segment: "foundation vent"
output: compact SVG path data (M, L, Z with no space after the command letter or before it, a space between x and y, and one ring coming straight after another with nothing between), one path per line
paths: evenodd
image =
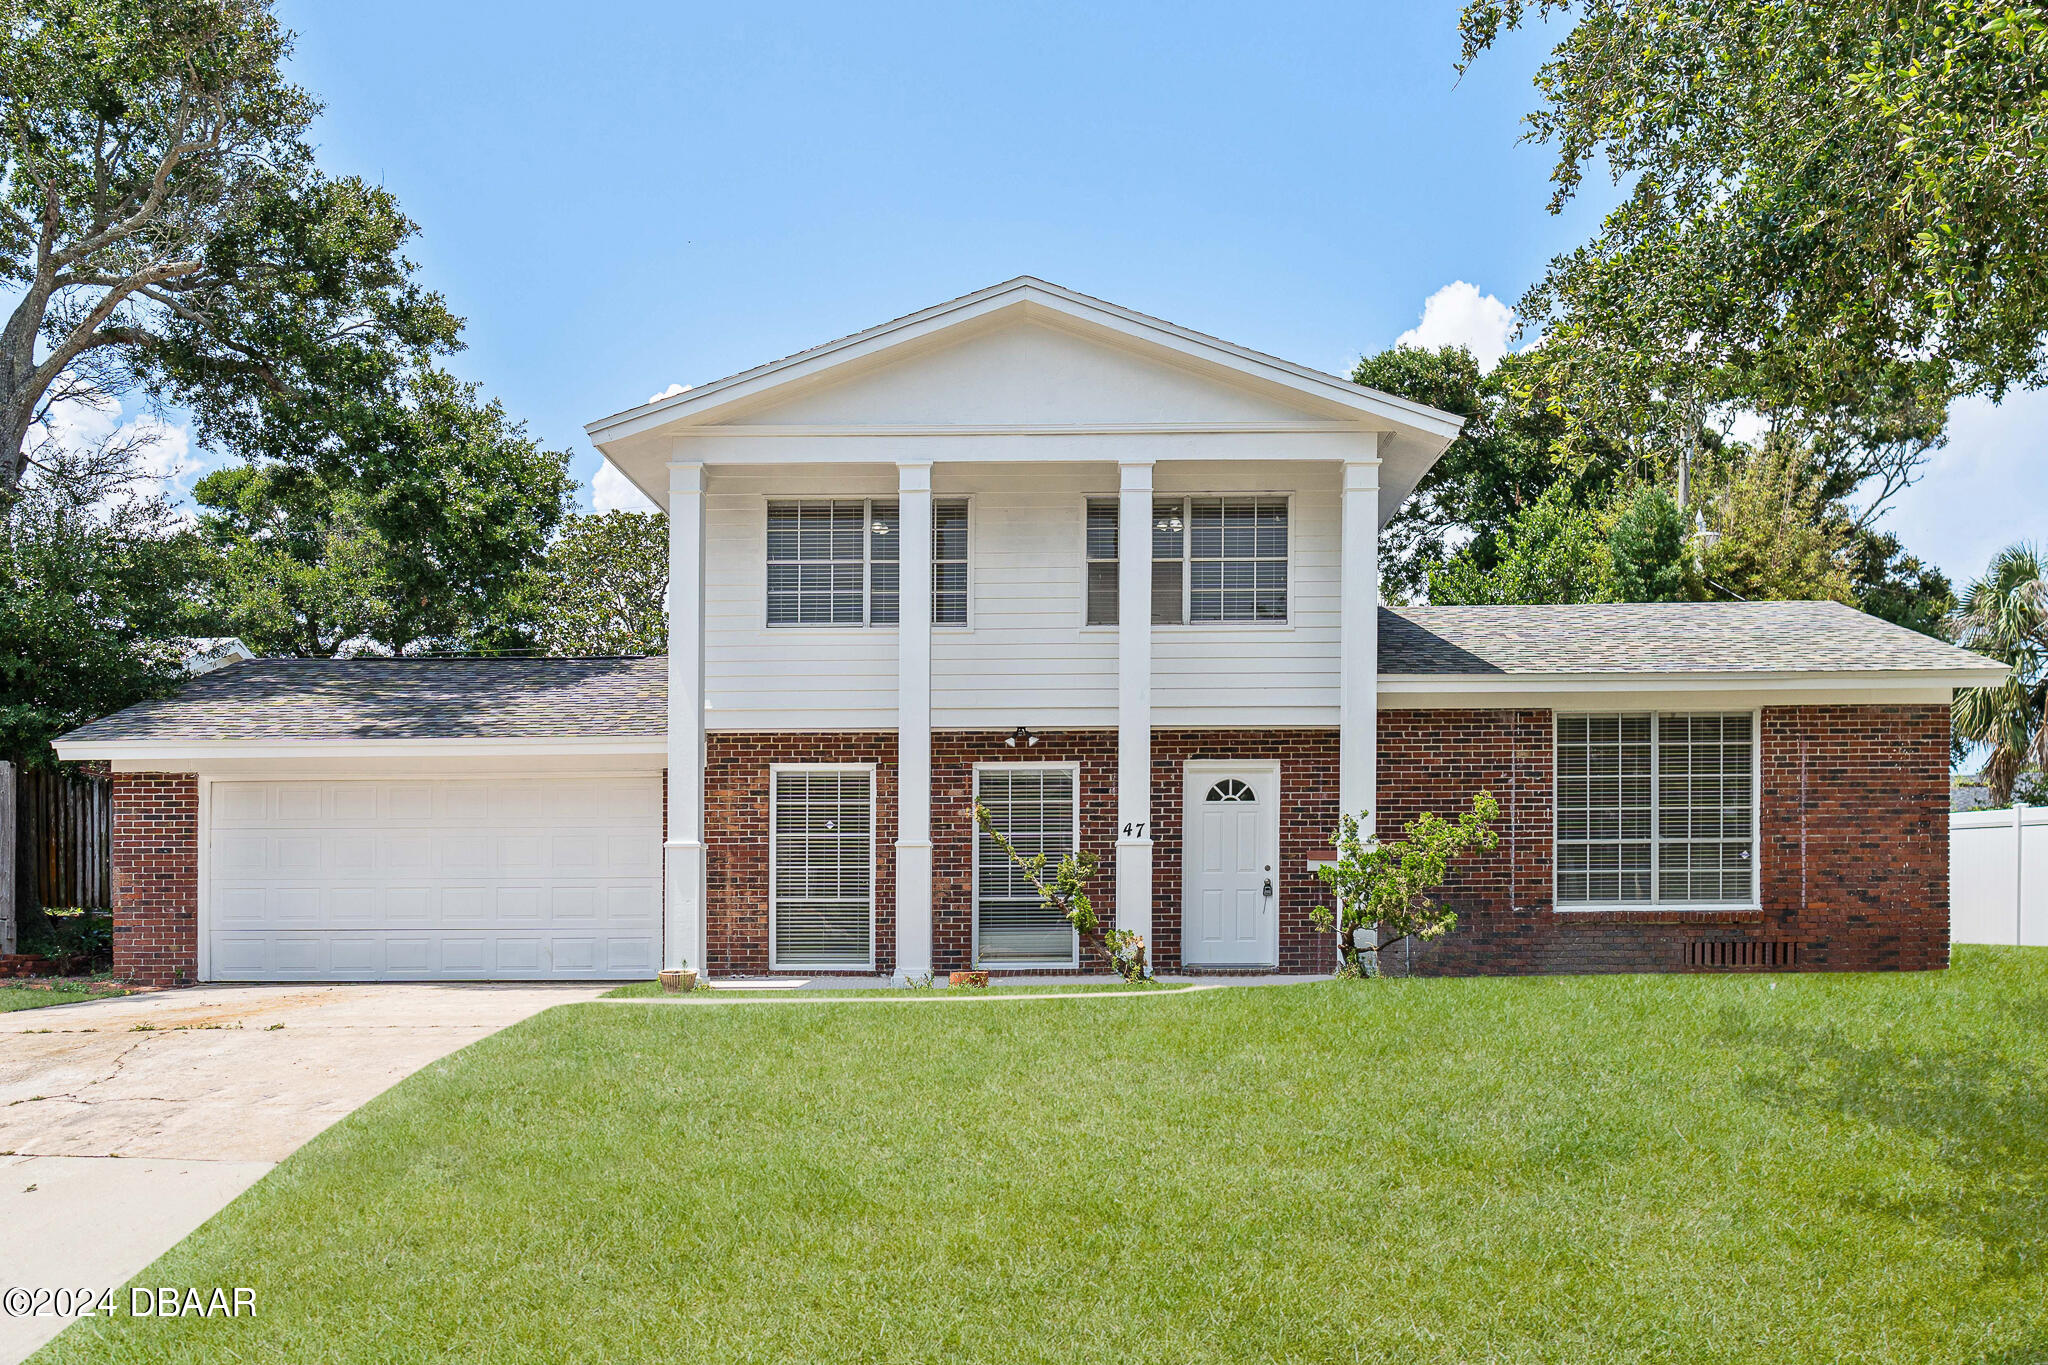
M1755 939L1695 940L1684 944L1684 963L1687 967L1705 969L1785 969L1797 966L1797 945L1794 941Z

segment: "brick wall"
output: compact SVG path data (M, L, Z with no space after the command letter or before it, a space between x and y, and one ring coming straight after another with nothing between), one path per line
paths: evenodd
M1551 884L1552 714L1541 710L1389 710L1379 714L1379 826L1389 832L1427 808L1452 816L1483 786L1503 808L1500 848L1461 867L1445 893L1462 917L1449 939L1415 950L1414 970L1430 974L1687 970L1689 944L1729 957L1724 945L1789 945L1801 969L1937 969L1948 962L1947 708L1931 705L1769 708L1761 719L1761 911L1555 912ZM894 970L895 740L893 733L712 734L708 737L706 821L708 968L714 975L767 971L769 766L797 762L872 763L877 769L876 951L878 971ZM1282 971L1323 971L1328 943L1311 932L1307 913L1327 896L1306 865L1325 854L1337 816L1338 736L1330 729L1154 732L1154 962L1162 971L1179 968L1184 763L1204 759L1277 759L1282 769L1280 964ZM114 775L115 971L143 982L166 985L196 977L197 781L190 773ZM972 769L975 762L1070 761L1080 763L1082 844L1103 863L1093 891L1105 913L1114 902L1116 736L1113 730L1048 732L1028 751L1006 747L1003 732L942 732L933 736L934 968L940 972L968 967L972 949ZM1099 941L1084 946L1084 969L1103 970ZM1731 959L1746 965L1772 965L1753 951Z
M1276 889L1279 911L1279 967L1282 972L1327 971L1335 953L1328 936L1317 936L1308 918L1312 906L1330 903L1328 893L1308 869L1309 860L1330 856L1330 836L1338 820L1339 750L1336 729L1301 729L1225 731L1156 731L1153 738L1154 885L1155 965L1158 970L1173 971L1181 966L1182 862L1186 762L1213 759L1278 760L1281 769L1279 874Z
M1783 965L1785 952L1801 970L1923 969L1946 966L1948 944L1947 707L1923 705L1765 708L1759 726L1761 776L1760 911L1555 912L1551 884L1551 714L1546 711L1382 711L1380 718L1380 828L1393 829L1426 808L1454 815L1481 786L1493 791L1503 807L1501 847L1458 871L1444 893L1462 919L1447 939L1413 950L1414 970L1433 974L1690 970L1709 962L1756 967ZM1408 955L1399 953L1387 964L1398 971Z
M146 985L188 984L197 978L197 776L184 773L113 774L112 779L113 969L116 975Z
M1777 932L1801 940L1802 966L1842 970L1921 970L1947 967L1949 945L1949 708L1936 706L1825 706L1767 709L1762 716L1762 902Z
M876 764L875 897L875 947L878 971L894 971L894 883L897 829L896 740L893 732L815 733L711 733L707 736L705 832L707 969L713 975L766 973L769 969L769 818L771 765L786 763Z

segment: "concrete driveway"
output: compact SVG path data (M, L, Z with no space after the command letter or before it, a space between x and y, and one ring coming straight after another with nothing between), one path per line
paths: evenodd
M0 1014L0 1229L0 1291L10 1286L115 1287L137 1274L311 1137L427 1063L556 1004L597 998L603 986L432 984L217 986ZM63 1327L62 1319L0 1317L0 1363L12 1365Z

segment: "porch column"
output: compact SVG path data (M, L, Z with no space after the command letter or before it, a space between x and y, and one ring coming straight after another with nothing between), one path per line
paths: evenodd
M928 974L932 969L931 724L930 689L933 537L932 468L930 462L899 461L899 609L897 809L898 817L895 874L896 977L899 981Z
M1340 752L1339 795L1340 813L1361 817L1363 837L1370 839L1373 833L1376 765L1378 559L1378 437L1368 434L1366 449L1343 464L1340 582Z
M662 969L694 968L703 976L708 975L706 924L704 818L705 706L703 656L703 464L673 460L669 465L670 486L669 507L668 657L669 661L667 827Z
M1118 784L1115 889L1115 925L1142 935L1148 955L1155 954L1152 907L1151 748L1151 635L1153 466L1149 463L1120 463L1118 538Z

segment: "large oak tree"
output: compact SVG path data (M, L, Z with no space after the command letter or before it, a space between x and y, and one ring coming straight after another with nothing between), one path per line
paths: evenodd
M1461 16L1465 67L1517 27L1552 18L1569 24L1537 78L1540 104L1527 118L1529 137L1555 147L1553 210L1575 197L1588 173L1606 170L1623 193L1592 242L1557 258L1520 305L1525 326L1544 335L1556 408L1569 431L1661 446L1675 466L1691 455L1700 415L1720 403L1746 407L1813 452L1830 495L1865 484L1867 502L1910 478L1958 394L1994 396L2048 379L2048 9L2001 0L1884 0L1826 5L1803 0L1470 0Z
M0 275L17 295L0 335L0 499L12 493L39 452L33 435L54 401L115 393L137 383L193 412L202 438L219 448L312 462L345 458L350 430L383 420L409 363L455 346L459 321L415 280L401 249L416 230L387 192L356 179L322 175L305 140L317 103L280 72L291 43L263 0L0 0Z

